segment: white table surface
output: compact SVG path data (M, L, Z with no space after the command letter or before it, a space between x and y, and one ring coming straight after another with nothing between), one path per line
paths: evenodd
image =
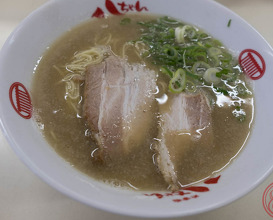
M34 219L41 220L55 220L59 219L74 220L96 219L101 220L107 219L134 220L138 218L117 215L98 210L80 203L60 193L46 184L29 170L19 159L8 144L0 129L0 220L30 220ZM273 182L273 173L259 186L249 194L227 206L202 214L178 219L192 220L207 219L224 219L222 220L231 219L273 219L264 211L262 203L262 196L264 191L269 184ZM272 46L273 44L273 0L216 0L226 6L241 16L259 31ZM30 12L31 12L48 0L0 0L0 49L11 32Z

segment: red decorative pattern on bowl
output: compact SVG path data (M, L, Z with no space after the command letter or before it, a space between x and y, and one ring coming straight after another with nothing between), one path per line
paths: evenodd
M179 203L177 202L187 201L191 199L195 199L199 197L199 193L209 192L210 191L208 187L206 186L188 186L190 187L185 187L178 191L163 193L159 193L143 194L146 196L150 196L155 197L159 199L165 198L167 197L171 197L173 202ZM204 184L208 184L206 185L213 184L217 184L221 176L221 175L218 176L213 178L207 179L209 180L204 181Z

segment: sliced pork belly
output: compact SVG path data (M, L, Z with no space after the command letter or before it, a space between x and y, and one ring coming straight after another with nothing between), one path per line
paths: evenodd
M99 146L99 156L103 161L107 158L114 159L132 151L134 147L142 144L151 126L153 116L150 109L155 103L154 93L156 88L156 73L145 68L141 64L129 65L125 60L113 55L109 55L102 63L89 66L86 72L84 99L84 114L91 129L94 138L97 142Z
M169 184L171 189L174 190L178 189L181 185L179 178L184 173L178 173L178 167L180 164L181 159L185 154L187 150L193 146L193 143L197 141L204 146L213 144L211 120L211 109L206 96L201 93L193 95L188 95L184 93L171 95L167 104L160 106L161 120L161 125L159 129L159 134L158 139L160 140L156 148L158 154L157 161L158 167L164 177L165 181Z

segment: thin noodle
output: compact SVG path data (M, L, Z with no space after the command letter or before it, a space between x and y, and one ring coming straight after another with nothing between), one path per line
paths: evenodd
M102 38L101 39L101 35L96 35L95 40L95 45L109 45L112 39L112 34L108 33L108 35Z
M135 54L139 57L140 61L142 59L141 54L138 52L140 51L134 50Z
M74 55L74 59L71 63L66 65L66 69L69 71L83 75L84 75L86 68L88 65L100 63L103 60L105 51L104 50L102 47L92 47L94 48L77 53Z
M108 49L107 47L101 47L97 46L90 49L82 51L75 53L71 62L65 65L64 72L57 66L52 67L57 70L57 72L64 78L60 81L65 83L65 99L69 106L71 106L75 112L79 115L79 103L81 99L80 92L80 81L84 80L84 77L87 66L97 64L103 61ZM107 42L111 40L111 36L107 37Z
M55 65L53 65L53 67L62 77L64 74L63 70L62 72L60 68L59 68Z
M54 132L53 132L51 129L50 134L55 141L57 140L57 138Z
M70 81L66 81L65 90L66 90L65 94L66 92L66 97L70 97L69 98L74 100L79 98L80 97L79 90L79 84L75 82L72 80Z
M119 52L118 52L121 47L118 45L120 45L119 42L121 40L118 39L113 40L111 42L111 46L112 50L116 52L117 55L123 55L121 54L122 52L122 48L119 54Z
M123 46L122 49L121 57L124 58L126 58L126 52L128 49L130 47L135 46L131 43L126 42Z

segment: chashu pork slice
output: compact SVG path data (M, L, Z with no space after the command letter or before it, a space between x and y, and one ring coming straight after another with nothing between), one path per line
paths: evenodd
M99 153L98 158L104 161L106 158L115 159L131 151L135 148L143 143L153 122L153 116L150 110L155 103L154 93L156 88L156 76L155 72L150 70L139 64L129 65L127 61L114 55L111 55L98 64L91 65L87 68L85 81L84 102L83 111L92 132L93 137L99 145Z
M185 154L187 150L193 146L193 142L199 141L198 143L206 145L213 145L213 135L211 123L212 122L210 106L206 97L203 93L189 95L184 93L179 94L171 95L169 98L168 103L160 106L161 122L159 129L158 139L160 140L156 148L158 154L157 159L157 165L165 180L169 185L172 190L176 190L183 185L179 181L180 175L184 175L177 168L179 167L181 159Z

